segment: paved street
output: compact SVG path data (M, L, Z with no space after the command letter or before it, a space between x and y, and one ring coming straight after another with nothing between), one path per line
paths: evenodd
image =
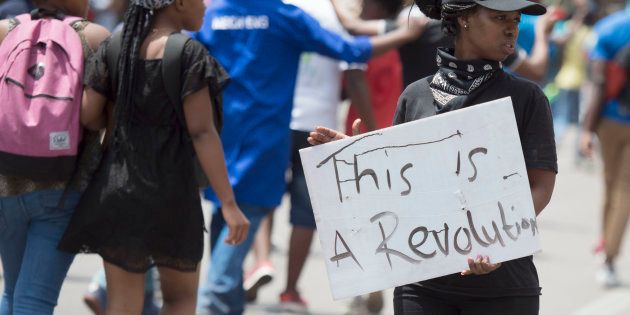
M599 174L599 162L592 167L576 168L573 157L572 147L574 134L571 134L560 151L560 174L557 181L555 193L551 203L543 213L538 222L542 237L543 252L535 256L543 291L541 310L541 315L613 315L630 314L630 271L623 267L630 266L630 242L625 242L622 256L618 264L622 280L627 285L611 290L602 290L593 277L599 263L591 253L591 249L599 233L599 218L602 188L602 183ZM329 289L327 277L318 241L313 245L313 254L308 262L300 284L301 289L310 306L311 314L316 315L342 314L348 309L349 300L333 302ZM276 214L273 242L276 248L272 258L278 270L276 279L259 293L258 303L250 305L245 315L277 314L272 312L278 297L284 286L286 265L286 250L288 241L287 208L283 206ZM81 255L75 260L62 291L56 315L77 315L90 314L81 301L81 296L86 288L92 274L100 266L100 259L94 255ZM391 303L391 289L387 294L384 314L393 314Z

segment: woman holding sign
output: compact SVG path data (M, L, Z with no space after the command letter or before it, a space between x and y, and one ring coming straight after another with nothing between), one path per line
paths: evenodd
M536 84L505 73L502 68L502 61L514 51L519 30L518 26L521 14L542 15L547 11L542 5L524 0L414 0L427 17L442 20L442 29L455 38L455 49L438 49L436 60L440 70L434 75L420 80L410 85L400 97L393 124L399 124L506 97L511 96L536 213L540 213L549 202L554 187L557 170L557 161L551 114L548 100ZM491 257L468 258L469 269L460 273L397 287L394 294L395 314L423 315L428 314L538 314L540 289L536 270L531 256L496 264L491 263ZM314 145L344 138L344 134L325 128L318 128L309 136L309 142Z

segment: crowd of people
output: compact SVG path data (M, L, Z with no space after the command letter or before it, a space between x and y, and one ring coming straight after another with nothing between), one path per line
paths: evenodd
M308 300L299 293L299 280L309 253L316 225L299 154L300 149L510 96L512 100L536 214L542 212L551 198L558 170L556 146L573 145L577 164L592 158L598 142L604 167L605 190L601 234L593 250L604 259L595 277L607 288L620 285L615 264L630 213L630 33L630 2L600 3L594 0L560 1L542 4L534 0L40 0L7 0L0 3L0 107L0 253L5 278L0 315L52 315L66 274L76 254L97 253L104 261L82 299L96 315L183 314L240 315L278 273L270 259L273 214L285 194L290 195L290 225L285 289L278 295L279 311L308 312ZM538 314L541 290L532 256L499 263L486 256L467 259L468 271L398 287L394 291L394 314L504 314ZM376 292L353 301L354 314L380 313L383 306L382 293ZM210 260L206 279L199 279L205 232L209 236ZM571 125L579 131L578 143L565 143L564 138ZM201 197L213 204L210 218L203 218ZM254 257L253 266L243 266L250 250Z

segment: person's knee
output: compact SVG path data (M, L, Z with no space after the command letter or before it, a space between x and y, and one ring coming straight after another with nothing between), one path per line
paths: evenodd
M192 305L192 306L196 305L196 292L195 294L191 294L183 295L184 294L172 295L168 297L164 296L163 297L163 303L165 306L184 305Z
M165 306L188 305L196 305L197 296L197 292L196 288L182 288L177 290L173 290L163 291L162 299Z

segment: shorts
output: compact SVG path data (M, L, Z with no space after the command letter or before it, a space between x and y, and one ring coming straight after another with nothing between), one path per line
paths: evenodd
M313 210L311 204L306 182L305 176L300 157L299 150L311 146L306 140L310 132L292 130L291 168L292 176L287 188L290 195L291 204L290 213L290 223L294 226L316 229L316 225Z

